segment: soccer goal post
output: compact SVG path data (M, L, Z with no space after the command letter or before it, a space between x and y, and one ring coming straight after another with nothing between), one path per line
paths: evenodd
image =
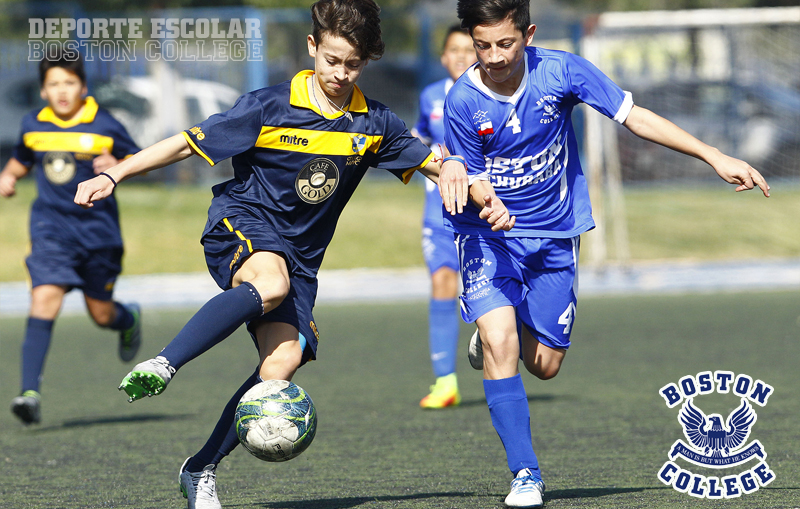
M771 179L800 180L800 7L780 8L716 9L604 13L587 21L580 48L581 54L610 76L624 89L632 92L634 102L672 121L690 133L726 153L746 161ZM720 181L706 164L640 139L587 109L585 127L585 154L598 231L592 240L588 254L588 264L627 263L630 257L623 189L630 186L678 186L705 181L710 183Z

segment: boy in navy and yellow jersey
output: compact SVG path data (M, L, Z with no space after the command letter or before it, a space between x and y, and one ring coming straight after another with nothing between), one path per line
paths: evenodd
M178 135L153 145L98 177L80 185L74 202L86 207L97 206L112 193L117 182L197 154L213 165L231 156L235 178L216 186L202 240L210 273L224 291L201 308L156 358L136 365L120 384L132 401L162 392L178 369L227 337L245 322L259 352L259 365L227 403L210 438L202 449L184 462L178 477L190 508L219 509L215 480L216 465L238 445L234 419L235 408L243 393L263 379L290 380L301 365L316 357L319 338L312 311L317 291L317 273L341 212L369 167L387 170L406 183L417 170L440 184L443 200L452 214L461 211L468 195L482 206L484 216L497 229L513 224L485 181L469 189L463 166L439 179L439 165L428 147L410 134L401 120L380 103L367 99L355 84L368 61L378 59L383 54L378 6L371 0L320 0L312 6L313 34L306 39L315 70L300 72L290 81L243 95L229 111L218 114Z
M140 322L138 305L125 306L112 300L113 286L120 272L123 249L116 202L113 197L91 210L83 209L72 202L79 183L89 179L139 150L122 125L90 97L84 97L87 92L82 62L78 53L66 51L56 58L43 60L40 64L41 97L48 102L48 107L30 113L23 119L20 138L11 158L0 174L0 197L14 196L16 181L26 175L34 165L38 196L32 207L30 221L31 253L26 260L32 283L30 315L22 348L21 396L12 399L12 412L26 424L40 422L40 382L54 322L59 312L65 294L73 288L82 289L90 316L99 326L119 331L119 356L126 362L133 359L140 345Z

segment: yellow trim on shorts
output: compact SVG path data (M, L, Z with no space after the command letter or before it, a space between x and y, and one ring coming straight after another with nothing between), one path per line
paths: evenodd
M252 245L250 239L246 238L239 230L234 230L231 224L227 218L223 218L224 223L230 232L234 232L240 240L246 241L248 249L251 254L253 251Z

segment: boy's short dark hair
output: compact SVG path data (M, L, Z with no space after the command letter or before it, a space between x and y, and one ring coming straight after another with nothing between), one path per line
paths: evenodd
M48 56L41 60L39 64L39 74L40 86L44 85L45 78L48 70L52 68L58 67L77 75L83 84L87 83L82 59L80 53L75 50L67 48L58 48L57 51L48 51Z
M471 34L476 25L494 25L510 18L516 28L525 34L530 24L529 0L458 0L457 7L457 15L461 22L462 27L468 29Z
M362 59L379 60L383 54L385 46L381 38L380 17L380 7L372 0L319 0L311 6L312 20L312 34L316 44L320 44L323 33L328 33L343 38L359 51Z
M442 51L446 46L451 35L455 33L460 33L464 34L468 36L470 35L467 29L462 27L461 24L454 24L448 27L448 28L442 44Z

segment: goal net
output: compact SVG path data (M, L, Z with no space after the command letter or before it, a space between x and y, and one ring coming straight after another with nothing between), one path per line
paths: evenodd
M728 154L746 161L770 179L800 179L800 7L780 8L628 12L608 12L591 19L581 43L581 53L632 94L635 103L667 118L698 138ZM676 185L717 178L712 170L702 162L638 138L625 129L603 120L593 112L587 112L585 146L588 172L593 183L594 201L599 204L600 227L607 226L605 237L610 237L616 245L615 251L624 263L627 252L622 185ZM605 246L599 245L590 258L595 262L603 262Z

